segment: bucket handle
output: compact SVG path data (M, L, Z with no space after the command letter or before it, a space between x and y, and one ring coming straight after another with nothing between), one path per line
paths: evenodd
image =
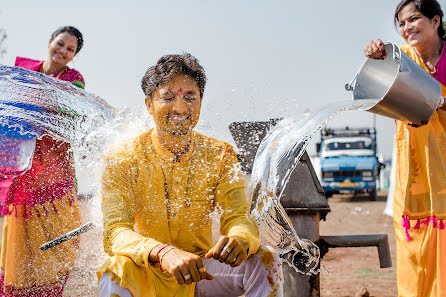
M401 62L402 52L400 48L396 43L392 42L388 41L390 42L383 42L384 45L389 44L393 45L392 46L392 54L393 58L400 66L400 72L401 70ZM354 77L349 83L345 84L345 89L348 91L353 91L354 89L353 85L354 85L360 72L363 67L365 63L365 61L363 64L356 73Z
M388 44L392 45L393 57L394 60L398 62L402 61L401 60L402 54L402 52L400 48L396 43L392 42L384 42L384 45ZM396 50L397 48L398 52Z
M360 71L361 71L362 67L362 65L356 73L354 77L349 83L345 84L345 89L348 91L353 91L354 89L353 85L354 85L358 76Z
M402 56L402 52L399 46L396 44L392 42L384 42L384 45L389 44L393 45L392 46L393 56L394 61L399 64L399 72L401 72L406 71L403 69Z

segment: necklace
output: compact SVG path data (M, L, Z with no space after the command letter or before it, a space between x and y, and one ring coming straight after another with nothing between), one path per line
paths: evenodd
M55 77L56 79L60 79L59 78L64 72L67 68L67 66L64 66ZM51 76L51 75L47 73L44 69L44 64L43 62L40 68L40 71L38 71L46 75Z
M185 170L188 172L183 174L187 174L185 188L185 193L182 195L180 195L184 197L171 197L169 193L169 187L167 179L167 175L165 171L164 166L172 166L170 175L172 175L175 165L169 163L167 164L163 162L163 164L161 164L161 170L163 175L164 183L164 188L166 200L166 205L168 221L170 222L170 218L176 216L176 212L172 212L172 205L173 203L177 204L182 202L176 200L179 200L177 199L184 200L185 200L185 206L189 207L191 203L189 198L187 198L190 189L189 188L189 180L191 172L190 173L191 167L190 169L191 164L189 164L189 168ZM175 184L178 185L178 181L176 181ZM170 181L170 183L171 183L175 182L174 181ZM174 164L177 163L174 160ZM174 186L171 184L171 188L172 187Z
M436 54L432 60L432 65L429 60L425 61L420 55L420 57L423 62L428 69L431 74L435 74L436 72L436 65L441 57L444 49L444 43L442 40L439 48Z

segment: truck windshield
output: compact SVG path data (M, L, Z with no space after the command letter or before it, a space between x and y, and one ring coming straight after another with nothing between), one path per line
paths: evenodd
M333 157L346 155L351 156L372 156L375 154L374 149L375 149L373 139L366 137L335 137L323 141L322 152L322 157Z
M348 150L353 149L351 150L366 149L373 149L372 146L371 142L363 141L355 141L351 142L332 142L327 144L327 150L333 151L336 150Z

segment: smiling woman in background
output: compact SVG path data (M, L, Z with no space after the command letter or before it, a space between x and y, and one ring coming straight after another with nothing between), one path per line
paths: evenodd
M446 210L446 105L445 103L433 115L428 124L417 128L409 125L404 121L396 121L396 168L394 202L394 220L397 249L397 274L398 296L421 296L426 297L445 296L446 287ZM396 9L394 19L399 28L399 32L408 44L400 47L405 53L441 84L443 97L446 97L446 54L444 49L445 33L442 20L443 13L437 0L402 0ZM369 43L364 50L365 56L375 59L384 59L386 54L382 41L378 39Z
M0 262L0 296L62 296L64 287L68 278L70 268L73 266L79 247L79 240L73 239L46 251L42 251L38 248L44 243L55 238L79 226L81 221L76 191L73 161L69 144L54 139L49 136L44 136L37 140L31 167L25 174L14 179L2 207L2 213L5 215ZM83 36L76 28L66 26L58 29L51 35L48 46L48 58L44 61L17 57L15 66L21 67L48 75L58 79L70 82L79 87L84 88L84 81L81 73L66 66L81 49L83 44Z

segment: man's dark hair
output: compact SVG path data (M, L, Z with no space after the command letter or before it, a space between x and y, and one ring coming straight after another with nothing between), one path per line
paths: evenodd
M438 1L434 0L402 0L398 5L395 11L394 18L394 22L397 27L399 21L398 16L399 12L407 5L412 3L417 10L426 17L430 19L437 15L440 17L440 25L438 28L438 34L440 38L444 41L446 40L446 36L445 29L443 26L443 12Z
M53 32L50 39L51 41L55 39L59 34L66 32L70 35L74 36L77 40L77 43L76 54L80 51L83 45L83 38L82 34L77 28L70 26L63 26L61 27L60 27Z
M155 66L149 67L141 81L141 87L146 97L151 99L153 93L160 85L165 84L172 80L177 74L184 74L194 79L198 86L200 93L200 98L203 98L206 81L206 76L203 68L195 57L188 53L185 53L181 55L165 55L159 59Z

